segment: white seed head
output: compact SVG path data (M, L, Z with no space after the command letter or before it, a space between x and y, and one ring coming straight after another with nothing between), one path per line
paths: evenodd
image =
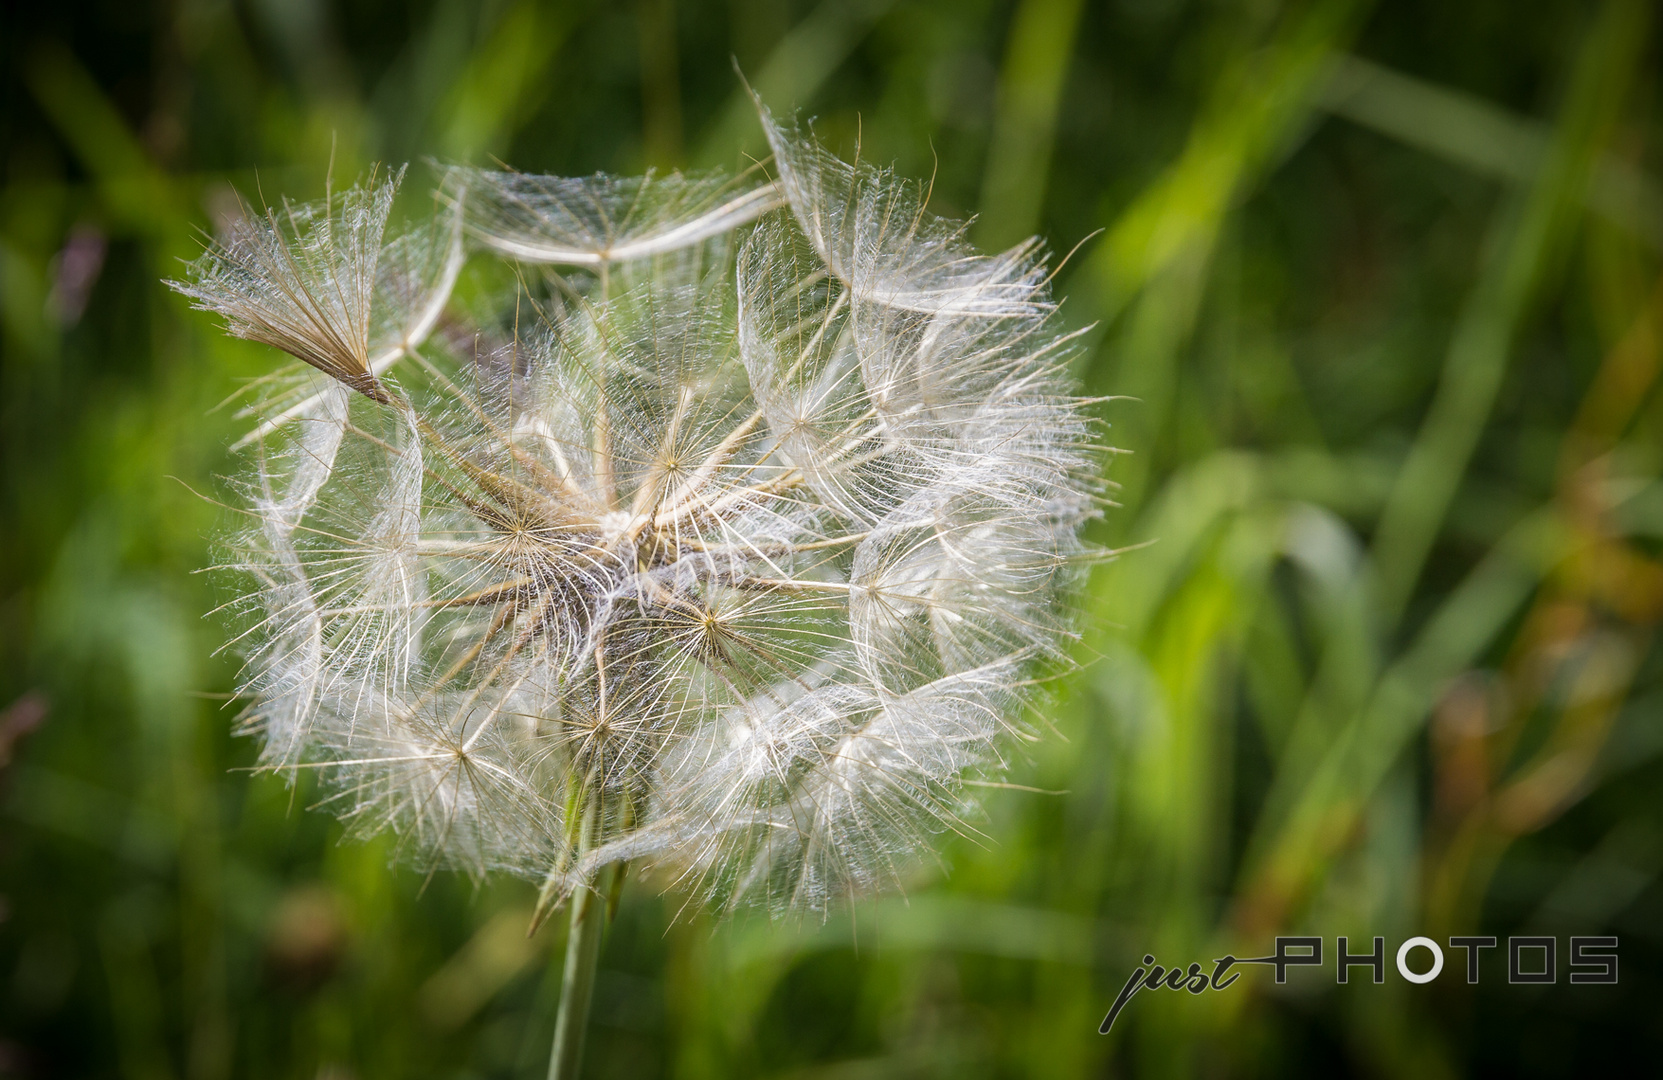
M450 169L430 221L384 242L396 179L236 226L177 286L243 336L275 345L333 379L282 399L255 433L260 452L244 491L252 524L230 544L245 590L248 718L273 769L321 771L331 808L365 832L392 831L413 859L535 876L556 899L618 859L666 868L717 909L753 900L776 910L811 909L883 885L967 809L963 781L1001 767L1001 735L1017 732L1035 668L1066 661L1065 593L1080 562L1079 528L1097 504L1091 427L1065 373L1074 340L1057 329L1036 244L991 257L974 254L955 225L927 214L921 188L869 167L852 168L763 114L778 177L559 178ZM465 297L456 288L467 249L480 254Z

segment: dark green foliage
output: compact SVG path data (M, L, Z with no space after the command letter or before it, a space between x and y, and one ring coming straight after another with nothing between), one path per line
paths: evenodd
M233 661L223 654L210 540L229 520L213 501L245 423L217 404L272 363L265 350L229 339L162 286L234 201L316 196L381 161L457 159L567 174L741 164L764 145L732 63L780 114L802 105L829 146L934 179L933 204L993 245L1039 231L1060 255L1100 228L1058 276L1068 320L1097 327L1081 375L1103 403L1119 496L1096 539L1132 549L1092 578L1080 671L1060 681L1046 714L1062 735L1020 753L1012 780L1061 795L987 789L984 814L910 890L803 927L744 917L721 929L633 878L605 947L589 1050L590 1076L1570 1074L1657 1056L1663 954L1663 652L1663 403L1663 189L1657 175L1657 28L1644 3L920 0L342 3L10 4L0 19L0 350L0 1076L393 1077L537 1075L548 1051L563 919L525 940L529 887L391 870L384 845L344 844L308 789L250 773L255 747L231 736ZM1106 1039L1095 1027L1145 951L1170 961L1267 952L1277 932L1403 939L1416 934L1618 934L1619 986L1508 986L1503 948L1469 989L1453 949L1437 983L1334 986L1330 968L1277 987L1255 971L1225 994L1140 996Z

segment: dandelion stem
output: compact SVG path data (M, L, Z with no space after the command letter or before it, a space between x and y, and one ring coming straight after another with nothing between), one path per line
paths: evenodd
M609 915L609 900L619 882L617 864L609 864L598 872L592 880L575 889L571 897L571 921L564 961L562 989L548 1074L549 1080L576 1080L580 1073L582 1054L601 942ZM578 847L580 853L599 841L604 809L600 793L591 789L580 827Z
M601 941L606 923L608 886L616 868L607 867L593 887L576 889L571 901L571 926L565 955L562 989L548 1074L549 1080L575 1080L579 1075Z

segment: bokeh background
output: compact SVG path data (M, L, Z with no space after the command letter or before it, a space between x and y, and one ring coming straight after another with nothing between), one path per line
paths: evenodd
M934 181L933 204L993 248L1038 232L1058 255L1065 319L1093 329L1079 369L1115 446L1116 501L1095 539L1127 551L1091 579L1081 667L1043 707L1059 734L1019 756L1012 781L1051 793L986 790L978 835L952 837L906 891L802 926L749 918L721 927L641 888L625 899L605 947L588 1059L591 1077L1561 1075L1657 1060L1663 1041L1663 395L1663 200L1656 23L1646 0L794 0L151 0L5 4L0 69L0 1076L379 1078L540 1076L552 1027L561 920L527 940L528 885L390 869L384 846L346 843L306 791L249 771L256 747L229 735L235 662L223 655L209 548L238 420L220 404L273 358L225 335L162 286L238 199L310 198L381 161L464 160L561 173L740 166L762 146L736 67L779 112L802 107L831 146ZM1257 970L1224 994L1139 996L1106 1038L1096 1026L1135 963L1263 954L1278 932L1388 939L1387 982L1295 970L1284 987ZM1411 987L1390 969L1398 941L1457 933L1560 935L1558 985L1509 986L1502 949L1468 987L1454 951L1436 984ZM1573 932L1621 937L1618 986L1569 986L1563 940Z

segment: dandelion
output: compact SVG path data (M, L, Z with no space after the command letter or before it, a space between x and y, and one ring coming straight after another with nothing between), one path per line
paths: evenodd
M423 865L525 874L542 885L539 918L569 900L573 922L551 1076L575 1073L602 918L627 865L652 870L705 906L812 912L887 884L969 809L964 784L1002 767L1004 735L1031 736L1021 717L1036 671L1065 661L1070 628L1061 601L1084 554L1076 533L1097 506L1092 430L1066 374L1076 338L1058 329L1037 244L983 257L925 207L927 191L868 165L850 166L763 112L773 166L744 175L557 178L459 168L446 170L428 222L384 240L400 174L237 224L175 286L241 336L282 348L315 374L282 379L252 435L256 463L241 487L250 524L230 544L244 581L245 726L262 737L267 766L322 775L326 804L361 833L391 832L403 854Z

